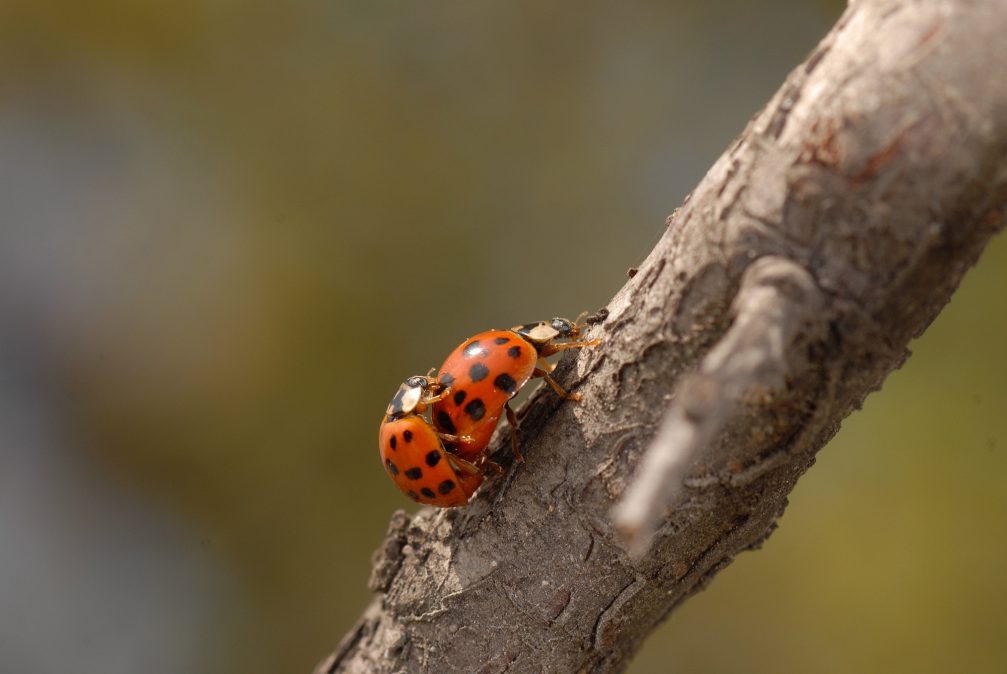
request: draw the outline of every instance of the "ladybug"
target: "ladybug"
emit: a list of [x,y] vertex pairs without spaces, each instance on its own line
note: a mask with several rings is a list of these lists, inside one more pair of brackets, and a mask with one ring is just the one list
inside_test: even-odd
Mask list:
[[447,450],[468,461],[480,461],[501,415],[506,413],[511,429],[512,446],[516,459],[523,460],[517,446],[516,433],[517,419],[508,403],[532,377],[542,377],[562,398],[579,401],[580,395],[568,393],[549,376],[555,366],[543,359],[564,350],[598,345],[602,340],[580,341],[582,325],[564,318],[555,318],[551,320],[517,326],[508,330],[491,330],[480,333],[466,340],[449,355],[441,367],[438,380],[440,385],[451,389],[450,395],[441,395],[433,403],[433,422],[439,432],[463,437],[456,441],[447,441]]
[[437,432],[422,415],[427,408],[449,394],[450,390],[429,376],[414,376],[405,380],[389,404],[379,428],[379,452],[384,467],[399,489],[416,502],[445,508],[465,505],[483,481],[485,472],[483,468],[445,451],[443,440],[459,443],[467,442],[471,439]]

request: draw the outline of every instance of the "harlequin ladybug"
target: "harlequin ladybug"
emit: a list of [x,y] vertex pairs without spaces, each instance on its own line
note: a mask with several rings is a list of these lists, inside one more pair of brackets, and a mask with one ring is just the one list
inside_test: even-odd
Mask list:
[[449,389],[430,377],[416,376],[405,380],[389,405],[379,428],[379,451],[383,465],[395,484],[412,499],[420,503],[446,508],[465,505],[483,481],[485,473],[483,468],[445,451],[442,440],[460,443],[470,439],[437,432],[421,414],[430,406],[449,394]]
[[[451,353],[440,368],[438,380],[443,387],[452,387],[450,396],[441,396],[434,402],[432,415],[435,427],[442,432],[466,437],[461,441],[447,441],[447,451],[470,461],[480,461],[501,415],[506,413],[512,430],[512,446],[516,459],[522,460],[516,441],[516,418],[508,403],[532,377],[541,377],[563,398],[579,401],[579,395],[566,393],[550,376],[555,366],[543,359],[563,350],[597,345],[602,340],[578,341],[583,326],[562,317],[551,320],[517,326],[508,330],[491,330],[480,333],[466,340]],[[558,339],[573,340],[557,343]]]

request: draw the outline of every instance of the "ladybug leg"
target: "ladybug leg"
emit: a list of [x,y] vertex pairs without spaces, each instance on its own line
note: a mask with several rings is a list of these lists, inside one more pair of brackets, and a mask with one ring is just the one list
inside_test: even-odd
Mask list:
[[587,341],[560,343],[546,343],[540,350],[540,357],[546,357],[565,350],[575,348],[580,348],[596,346],[602,343],[602,339],[595,339]]
[[561,397],[568,400],[577,401],[581,401],[581,396],[576,393],[569,393],[562,388],[546,371],[540,368],[536,368],[533,372],[533,376],[542,377],[551,388]]
[[436,394],[430,394],[422,401],[424,405],[431,405],[447,397],[450,393],[450,387],[445,387],[440,393]]
[[481,475],[484,471],[479,466],[454,455],[448,455],[448,461],[458,470],[470,475]]
[[446,387],[438,393],[429,393],[416,404],[415,410],[422,415],[430,406],[446,397],[450,394],[450,387]]
[[470,444],[475,441],[471,436],[465,435],[458,435],[436,432],[437,436],[442,440],[448,443],[457,444]]
[[524,461],[523,456],[519,449],[517,434],[517,417],[509,404],[505,404],[505,408],[507,419],[509,423],[511,439],[512,449],[516,461],[520,462]]
[[486,457],[480,464],[484,466],[492,471],[495,475],[499,476],[504,472],[502,467],[498,464]]
[[482,475],[488,469],[499,475],[503,473],[502,467],[498,464],[489,459],[487,455],[482,456],[477,463],[470,462],[453,454],[448,454],[448,460],[459,470],[471,475]]
[[555,370],[556,365],[545,360],[543,355],[539,355],[536,365],[536,371],[532,376],[543,376],[538,372],[540,371],[550,375]]

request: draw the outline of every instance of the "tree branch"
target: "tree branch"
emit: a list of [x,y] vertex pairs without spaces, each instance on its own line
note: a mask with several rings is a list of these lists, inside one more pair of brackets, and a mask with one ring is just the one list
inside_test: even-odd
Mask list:
[[[584,397],[577,405],[540,391],[526,405],[519,438],[527,461],[488,481],[473,503],[460,510],[395,514],[371,580],[377,596],[357,625],[316,672],[618,672],[644,638],[674,607],[701,588],[740,551],[758,546],[772,530],[796,481],[849,413],[908,355],[907,344],[933,320],[992,235],[1003,226],[1007,192],[1007,68],[1007,11],[1002,0],[859,0],[716,163],[670,223],[668,231],[635,275],[610,303],[608,320],[590,331],[606,344],[563,359],[557,377]],[[637,544],[638,558],[628,556],[608,515],[618,501],[617,520]]]

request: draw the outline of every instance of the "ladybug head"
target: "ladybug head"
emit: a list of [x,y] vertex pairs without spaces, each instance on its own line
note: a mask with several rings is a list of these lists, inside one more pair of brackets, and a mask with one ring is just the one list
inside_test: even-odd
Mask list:
[[413,376],[408,378],[407,378],[403,384],[404,387],[424,389],[428,388],[430,383],[428,377],[422,376]]
[[558,337],[566,339],[577,339],[580,335],[580,328],[576,323],[564,318],[556,317],[551,320],[549,324],[558,334]]
[[423,400],[425,392],[431,388],[440,388],[439,384],[429,376],[414,376],[406,379],[399,388],[386,410],[386,414],[389,420],[399,418],[416,412],[418,407]]

